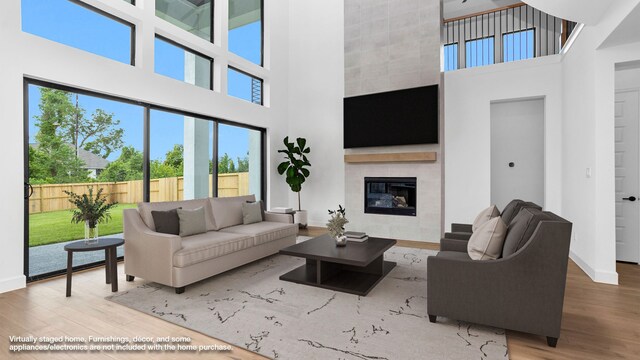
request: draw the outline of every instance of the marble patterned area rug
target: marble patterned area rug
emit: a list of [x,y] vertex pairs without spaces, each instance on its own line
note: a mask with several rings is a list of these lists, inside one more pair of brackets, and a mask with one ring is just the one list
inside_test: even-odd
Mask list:
[[271,358],[284,359],[344,359],[348,360],[421,359],[508,359],[508,355],[504,330],[460,322],[439,317],[436,324],[429,323],[426,311],[426,268],[427,256],[434,255],[434,251],[396,247],[385,252],[385,259],[397,262],[397,266],[365,297],[281,281],[278,277],[304,263],[304,259],[281,255],[274,255],[189,286],[183,294],[175,294],[174,289],[153,283],[148,283],[106,298],[112,301],[173,323],[205,334]]

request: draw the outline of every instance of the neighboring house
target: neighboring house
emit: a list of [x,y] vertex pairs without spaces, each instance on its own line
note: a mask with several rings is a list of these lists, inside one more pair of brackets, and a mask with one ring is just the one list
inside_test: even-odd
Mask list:
[[[97,178],[104,169],[108,166],[110,162],[100,156],[90,152],[83,149],[78,149],[78,157],[85,164],[84,168],[89,172],[88,176],[93,179]],[[32,143],[29,145],[35,148],[39,145],[36,143]],[[72,144],[68,144],[68,146],[72,147]]]

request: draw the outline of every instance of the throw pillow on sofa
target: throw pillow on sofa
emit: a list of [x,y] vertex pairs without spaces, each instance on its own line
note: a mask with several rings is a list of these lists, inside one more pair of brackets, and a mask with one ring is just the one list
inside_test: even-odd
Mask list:
[[243,223],[244,225],[261,222],[263,221],[262,216],[262,208],[260,202],[246,202],[242,204]]
[[184,237],[192,235],[199,234],[207,232],[207,228],[204,208],[202,207],[192,210],[177,209],[178,214],[180,225],[180,229],[179,233],[180,237]]
[[484,224],[488,221],[496,217],[500,216],[500,213],[495,204],[485,209],[480,212],[475,219],[472,225],[472,231],[475,232],[480,226]]
[[507,227],[499,216],[497,216],[486,222],[473,232],[469,240],[467,247],[467,251],[470,257],[474,260],[495,260],[501,256],[503,246],[507,231]]
[[266,221],[266,214],[265,216],[266,211],[265,206],[263,200],[259,200],[257,201],[247,201],[247,203],[256,203],[254,202],[260,203],[261,211],[261,215],[262,221]]
[[175,235],[179,235],[180,228],[180,224],[179,217],[177,211],[179,209],[183,209],[181,207],[165,211],[153,210],[151,212],[155,226],[155,232]]

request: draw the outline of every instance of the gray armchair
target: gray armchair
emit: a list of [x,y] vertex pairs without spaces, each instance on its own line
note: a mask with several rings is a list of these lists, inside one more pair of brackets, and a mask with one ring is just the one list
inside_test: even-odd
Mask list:
[[457,251],[450,245],[446,245],[439,254],[428,258],[427,271],[428,282],[427,295],[428,312],[430,321],[435,323],[438,316],[546,336],[548,345],[555,348],[560,332],[572,224],[552,213],[524,207],[509,225],[501,259],[481,261],[470,259],[464,247],[464,251]]

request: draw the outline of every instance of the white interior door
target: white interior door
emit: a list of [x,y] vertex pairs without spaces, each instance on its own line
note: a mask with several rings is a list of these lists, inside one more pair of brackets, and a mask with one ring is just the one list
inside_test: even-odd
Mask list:
[[638,263],[640,255],[640,204],[637,198],[640,197],[640,190],[639,161],[640,157],[639,146],[639,94],[638,90],[616,92],[615,107],[615,171],[616,211],[616,256],[618,261],[624,261]]
[[512,200],[517,198],[544,206],[544,99],[532,99],[491,103],[491,202],[502,209]]

